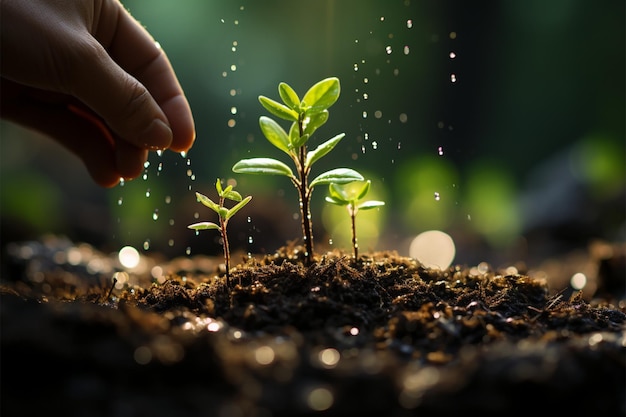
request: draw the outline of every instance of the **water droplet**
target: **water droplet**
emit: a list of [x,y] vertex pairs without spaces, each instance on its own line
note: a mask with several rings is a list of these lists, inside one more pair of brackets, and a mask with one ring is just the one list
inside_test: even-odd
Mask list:
[[155,209],[152,215],[152,219],[156,221],[157,219],[158,221],[159,215],[159,210],[157,209]]
[[358,64],[356,62],[353,67],[355,72],[359,70]]
[[150,197],[151,192],[150,188],[148,188],[145,194],[146,197]]
[[454,83],[458,80],[457,79],[455,74],[451,74],[450,79],[452,83]]
[[188,246],[185,251],[186,255],[190,255],[191,253],[191,247]]
[[367,153],[366,152],[366,149],[364,145],[362,145],[361,148],[363,154]]
[[403,49],[404,54],[407,55],[409,54],[410,50],[409,46],[407,45],[405,45]]
[[372,149],[375,150],[376,150],[378,146],[377,141],[373,141],[372,144]]
[[169,195],[165,197],[165,202],[166,204],[170,204],[171,202],[171,195],[170,197]]
[[366,119],[368,115],[366,111],[363,111],[362,116],[365,120]]
[[181,151],[180,154],[182,158],[186,158],[187,154],[187,152],[185,151]]
[[367,93],[363,93],[363,99],[366,100],[368,99],[368,94]]
[[440,145],[438,148],[438,155],[442,156],[444,154],[443,149],[442,145],[441,147]]
[[159,157],[161,157],[163,153],[163,150],[157,150],[156,153]]
[[407,20],[407,28],[409,28],[409,29],[413,27],[413,23],[411,19]]
[[234,105],[230,110],[233,115],[237,113],[237,109]]
[[364,78],[363,81],[366,85],[369,81],[368,78]]
[[150,247],[150,239],[146,239],[143,244],[143,248],[144,250],[148,250]]
[[390,55],[392,52],[392,47],[390,46],[386,46],[385,50],[388,55]]
[[168,242],[168,246],[173,247],[174,245],[174,239],[169,239]]
[[455,52],[450,52],[449,55],[450,59],[452,59],[456,58],[456,56]]
[[452,33],[451,31],[449,35],[450,39],[456,39],[457,35],[457,33],[453,31]]
[[248,239],[248,243],[250,244],[254,243],[254,240],[252,236],[249,236]]
[[251,218],[249,215],[247,218],[247,222],[250,223],[251,223]]
[[397,147],[398,150],[402,149],[401,148],[401,142],[398,142]]
[[144,164],[144,168],[146,168],[146,169],[150,166],[150,162],[149,161],[145,161]]
[[440,200],[440,196],[439,192],[435,192],[434,195],[435,200],[438,201]]
[[120,206],[122,205],[123,201],[123,197],[119,197],[118,200],[117,204]]
[[148,178],[148,174],[147,172],[143,174],[142,178],[145,182]]
[[122,188],[125,184],[125,182],[124,178],[120,178],[119,180],[119,184]]

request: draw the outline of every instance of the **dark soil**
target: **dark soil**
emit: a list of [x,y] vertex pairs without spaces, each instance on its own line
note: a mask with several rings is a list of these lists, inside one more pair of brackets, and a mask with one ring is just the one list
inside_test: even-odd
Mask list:
[[[10,246],[2,285],[1,314],[2,416],[217,416],[221,417],[274,416],[451,416],[552,415],[623,416],[626,412],[626,305],[623,290],[623,253],[615,255],[612,276],[599,276],[618,290],[586,298],[582,292],[550,287],[548,279],[532,278],[521,264],[503,271],[457,266],[444,271],[427,269],[412,259],[389,252],[365,253],[356,261],[339,250],[316,256],[312,265],[305,267],[300,247],[284,247],[272,255],[244,260],[231,272],[231,289],[217,273],[220,259],[198,257],[163,261],[149,258],[146,272],[125,274],[112,258],[88,247],[57,238]],[[111,288],[111,276],[127,281]],[[154,266],[165,272],[155,279]],[[81,257],[70,263],[70,252]]]

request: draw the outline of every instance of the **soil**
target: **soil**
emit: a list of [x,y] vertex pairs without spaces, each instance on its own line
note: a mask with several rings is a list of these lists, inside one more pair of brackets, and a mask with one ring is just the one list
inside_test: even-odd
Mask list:
[[243,257],[231,272],[231,288],[227,287],[219,259],[199,256],[170,260],[143,258],[143,270],[123,271],[112,256],[60,237],[48,237],[39,241],[8,245],[1,288],[1,316],[2,416],[217,416],[221,417],[274,416],[488,416],[556,414],[561,415],[625,416],[626,410],[626,298],[624,294],[624,247],[617,247],[611,256],[598,261],[598,291],[591,295],[565,288],[551,288],[549,277],[535,276],[521,264],[498,270],[485,265],[474,267],[455,265],[443,271],[426,268],[415,260],[390,252],[364,253],[356,260],[338,250],[316,255],[311,265],[305,265],[301,246],[287,245],[270,255]]

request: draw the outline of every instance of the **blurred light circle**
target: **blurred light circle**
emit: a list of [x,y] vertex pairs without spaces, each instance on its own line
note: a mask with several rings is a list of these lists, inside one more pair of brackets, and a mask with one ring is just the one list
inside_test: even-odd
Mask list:
[[443,270],[449,267],[454,259],[455,255],[455,246],[451,237],[447,234],[441,231],[435,230],[430,230],[419,234],[412,240],[409,249],[409,256],[417,260],[427,267],[432,268],[437,268]]
[[120,250],[118,254],[118,258],[121,264],[126,268],[135,268],[139,264],[140,260],[140,255],[138,251],[133,247],[129,246],[125,246]]

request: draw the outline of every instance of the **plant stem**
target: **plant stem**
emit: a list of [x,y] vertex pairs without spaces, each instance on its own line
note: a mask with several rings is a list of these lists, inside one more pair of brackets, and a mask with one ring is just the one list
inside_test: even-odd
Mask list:
[[351,206],[349,206],[349,210],[351,219],[352,239],[353,252],[355,261],[357,260],[358,256],[358,246],[356,234],[356,210]]
[[[298,170],[300,181],[298,188],[300,195],[300,205],[302,220],[303,237],[305,245],[305,261],[306,265],[310,265],[313,257],[313,246],[312,223],[310,208],[310,196],[311,190],[308,189],[308,168],[306,165],[306,146],[304,145],[300,147],[298,157],[299,159]],[[303,124],[303,116],[302,114],[298,123],[301,137],[304,133]]]
[[[226,280],[227,287],[230,288],[230,261],[229,244],[227,234],[227,221],[220,215],[219,219],[220,221],[220,232],[222,237],[223,243],[222,243],[224,255],[225,262]],[[220,200],[219,204],[221,208],[224,204],[224,198],[220,196]]]

